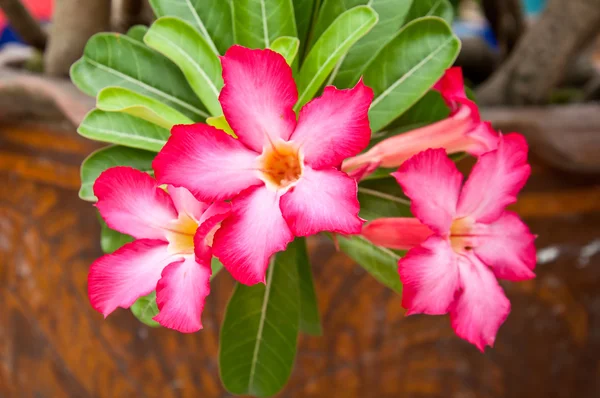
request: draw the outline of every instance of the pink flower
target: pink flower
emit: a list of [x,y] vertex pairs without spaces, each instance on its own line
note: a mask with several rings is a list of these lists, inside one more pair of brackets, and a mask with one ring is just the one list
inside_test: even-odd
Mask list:
[[313,100],[301,109],[298,120],[293,110],[298,98],[297,88],[292,77],[292,72],[282,56],[270,50],[253,50],[233,45],[222,58],[224,86],[219,98],[226,119],[239,139],[235,139],[222,131],[203,124],[175,126],[167,143],[153,163],[158,182],[187,187],[195,196],[204,201],[232,200],[232,212],[215,235],[213,251],[236,280],[247,285],[264,282],[269,258],[276,252],[281,251],[297,236],[306,236],[325,231],[353,234],[360,232],[363,222],[358,216],[357,183],[338,169],[343,160],[357,154],[367,146],[370,136],[368,109],[373,97],[372,90],[360,82],[353,89],[343,90],[326,87],[322,96]]
[[410,157],[428,148],[444,148],[448,154],[463,152],[476,156],[497,148],[499,134],[494,131],[489,122],[482,121],[476,104],[468,98],[465,93],[462,72],[458,66],[448,70],[439,82],[433,87],[441,93],[451,112],[450,117],[439,122],[394,136],[379,143],[363,154],[346,160],[341,168],[358,180],[362,179],[379,167],[390,168],[397,167]]
[[168,193],[157,185],[156,181],[146,173],[127,167],[115,167],[104,171],[94,183],[94,192],[98,199],[96,206],[109,227],[122,233],[132,235],[136,240],[125,245],[115,252],[101,257],[92,264],[88,279],[88,293],[92,306],[106,317],[118,307],[128,308],[140,297],[156,290],[157,303],[160,313],[153,319],[163,326],[186,333],[195,332],[202,328],[201,318],[205,297],[210,293],[209,280],[211,275],[212,237],[219,224],[230,212],[230,203],[218,202],[211,205],[197,201],[187,189],[168,186]]
[[409,158],[394,175],[411,201],[411,209],[417,219],[396,218],[378,219],[364,226],[363,234],[376,244],[398,249],[410,249],[405,257],[399,261],[400,278],[404,285],[402,304],[408,310],[407,314],[423,313],[433,315],[450,313],[452,325],[458,335],[474,344],[482,351],[486,345],[493,345],[497,331],[508,315],[510,304],[495,278],[517,281],[533,278],[536,259],[533,235],[515,213],[505,210],[506,205],[516,202],[516,195],[524,185],[530,173],[527,157],[528,147],[523,137],[515,133],[501,137],[498,149],[482,155],[473,169],[469,178],[461,189],[462,177],[443,149],[429,149]]

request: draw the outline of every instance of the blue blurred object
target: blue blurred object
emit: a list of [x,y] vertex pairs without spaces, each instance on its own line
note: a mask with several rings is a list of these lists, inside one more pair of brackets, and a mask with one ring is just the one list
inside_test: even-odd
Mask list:
[[24,43],[21,39],[17,34],[10,26],[8,26],[0,28],[0,48],[4,46],[5,44],[10,42],[17,43]]
[[478,37],[482,38],[489,46],[495,50],[498,49],[498,44],[494,34],[488,23],[482,24],[467,21],[457,20],[453,24],[453,29],[456,34],[459,38]]
[[524,6],[525,14],[529,16],[534,16],[542,12],[546,5],[547,1],[548,0],[522,0]]

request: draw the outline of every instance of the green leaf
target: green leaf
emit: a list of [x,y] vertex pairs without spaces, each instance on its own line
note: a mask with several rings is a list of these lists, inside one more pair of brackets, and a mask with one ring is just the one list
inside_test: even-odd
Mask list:
[[143,119],[156,125],[170,130],[173,125],[178,124],[190,124],[194,122],[176,110],[153,98],[145,96],[130,90],[119,87],[107,87],[98,94],[96,105],[98,109],[109,112],[122,112]]
[[177,66],[160,54],[135,40],[127,36],[114,33],[100,33],[95,35],[87,42],[84,52],[84,56],[71,67],[71,79],[78,88],[85,93],[94,97],[104,88],[114,86],[123,87],[160,101],[176,109],[194,121],[203,121],[208,115],[203,105],[188,84],[184,76]]
[[339,88],[346,88],[353,87],[357,82],[375,56],[398,31],[402,25],[406,15],[410,7],[412,0],[373,0],[368,3],[376,11],[379,16],[379,21],[370,32],[358,41],[349,51],[343,59],[338,65],[330,77],[329,81]]
[[234,34],[236,43],[250,48],[270,48],[272,42],[277,38],[283,36],[297,37],[297,31],[292,0],[236,0],[232,2],[234,25]]
[[201,33],[208,43],[215,54],[224,54],[229,47],[234,44],[233,33],[232,14],[229,1],[221,0],[150,0],[150,3],[157,17],[171,16],[178,17],[188,22]]
[[312,30],[308,49],[312,48],[315,43],[340,15],[354,7],[368,4],[369,0],[323,0],[322,4],[319,9]]
[[220,90],[223,84],[221,64],[217,55],[212,50],[205,38],[190,24],[178,18],[172,17],[162,17],[153,23],[143,40],[146,44],[164,55],[176,64],[181,70],[194,91],[213,116],[218,116],[222,114],[221,106],[218,100]]
[[129,235],[123,234],[108,227],[104,220],[103,220],[98,212],[98,216],[101,227],[101,247],[104,253],[108,254],[112,253],[127,243],[131,242],[135,239]]
[[299,283],[300,305],[300,322],[299,326],[301,331],[310,335],[322,335],[322,330],[317,299],[310,262],[304,238],[298,238],[298,247],[297,262]]
[[294,11],[297,29],[298,37],[300,41],[299,46],[299,54],[303,54],[314,17],[320,5],[320,0],[293,0]]
[[123,145],[129,147],[147,150],[157,152],[163,147],[169,137],[169,130],[144,120],[135,117],[125,113],[112,112],[108,112],[101,110],[95,109],[88,113],[76,131],[81,135],[93,140]]
[[460,41],[452,32],[450,28],[443,20],[436,17],[428,17],[413,21],[404,27],[384,48],[375,58],[367,69],[364,75],[364,82],[374,90],[375,97],[369,112],[369,116],[372,131],[377,132],[402,114],[424,96],[443,74],[446,69],[452,65],[460,50]]
[[361,182],[358,189],[358,197],[360,204],[360,217],[370,221],[377,218],[388,217],[411,217],[410,208],[410,201],[405,198],[401,189],[396,180],[389,175],[389,170],[384,175],[379,177],[377,181],[368,180]]
[[222,115],[218,117],[211,117],[206,120],[206,122],[208,125],[216,128],[222,130],[232,137],[237,138],[237,136],[234,132],[226,119],[224,115]]
[[414,0],[411,8],[406,17],[406,21],[407,23],[418,18],[429,16],[436,16],[442,18],[449,24],[453,23],[454,12],[452,6],[448,0]]
[[111,146],[95,151],[84,160],[81,167],[81,187],[79,193],[80,198],[87,201],[96,201],[93,191],[93,185],[95,181],[102,172],[111,167],[118,166],[129,166],[147,172],[152,172],[152,161],[156,155],[155,153],[137,149],[120,146]]
[[127,36],[141,43],[143,43],[143,38],[147,31],[148,31],[148,27],[144,25],[133,25],[127,32]]
[[388,249],[376,246],[360,235],[348,237],[337,235],[337,239],[341,250],[345,253],[360,265],[377,280],[397,293],[401,294],[402,290],[402,284],[400,281],[398,271],[398,262],[401,256]]
[[149,294],[141,297],[137,299],[131,307],[131,311],[136,318],[141,322],[148,326],[153,327],[160,327],[160,324],[153,319],[159,312],[158,307],[156,301],[156,292],[154,291]]
[[270,49],[282,55],[286,59],[287,64],[291,66],[298,52],[300,42],[299,42],[298,38],[286,36],[275,39],[271,44]]
[[297,81],[299,93],[299,100],[295,107],[296,111],[309,101],[317,92],[340,59],[345,55],[349,48],[368,32],[377,22],[378,16],[369,6],[357,6],[341,14],[318,40],[307,56],[298,75]]
[[281,390],[289,378],[295,358],[300,314],[299,285],[297,270],[297,262],[298,244],[302,241],[298,240],[291,243],[286,251],[273,256],[267,272],[266,285],[260,284],[249,286],[238,284],[235,289],[228,305],[221,330],[219,357],[220,376],[225,388],[231,393],[262,397],[271,396]]

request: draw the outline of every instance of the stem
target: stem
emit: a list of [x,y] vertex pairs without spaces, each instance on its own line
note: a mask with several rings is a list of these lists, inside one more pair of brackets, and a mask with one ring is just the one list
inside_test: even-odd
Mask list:
[[30,45],[42,51],[45,49],[47,37],[46,34],[34,17],[30,13],[26,7],[22,4],[20,0],[0,0],[0,7],[6,15],[11,25],[23,40]]

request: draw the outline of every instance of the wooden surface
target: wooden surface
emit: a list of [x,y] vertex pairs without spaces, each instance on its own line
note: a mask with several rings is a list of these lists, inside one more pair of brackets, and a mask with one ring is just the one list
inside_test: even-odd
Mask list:
[[[535,281],[503,284],[514,308],[498,335],[496,347],[484,355],[455,336],[446,317],[415,316],[405,317],[398,296],[382,287],[343,254],[337,253],[327,241],[311,240],[311,253],[325,332],[323,337],[301,337],[295,370],[281,397],[323,397],[484,398],[489,397],[600,398],[600,188],[592,177],[580,177],[557,173],[535,162],[533,175],[516,208],[539,236],[537,243],[540,258]],[[0,397],[36,397],[43,398],[78,397],[227,397],[218,380],[217,357],[218,330],[234,282],[225,272],[216,278],[203,315],[204,331],[189,336],[163,329],[152,329],[139,324],[127,310],[119,310],[105,320],[90,307],[85,293],[88,265],[100,254],[97,223],[93,207],[77,198],[79,162],[96,146],[70,133],[47,131],[0,126],[0,360]]]

